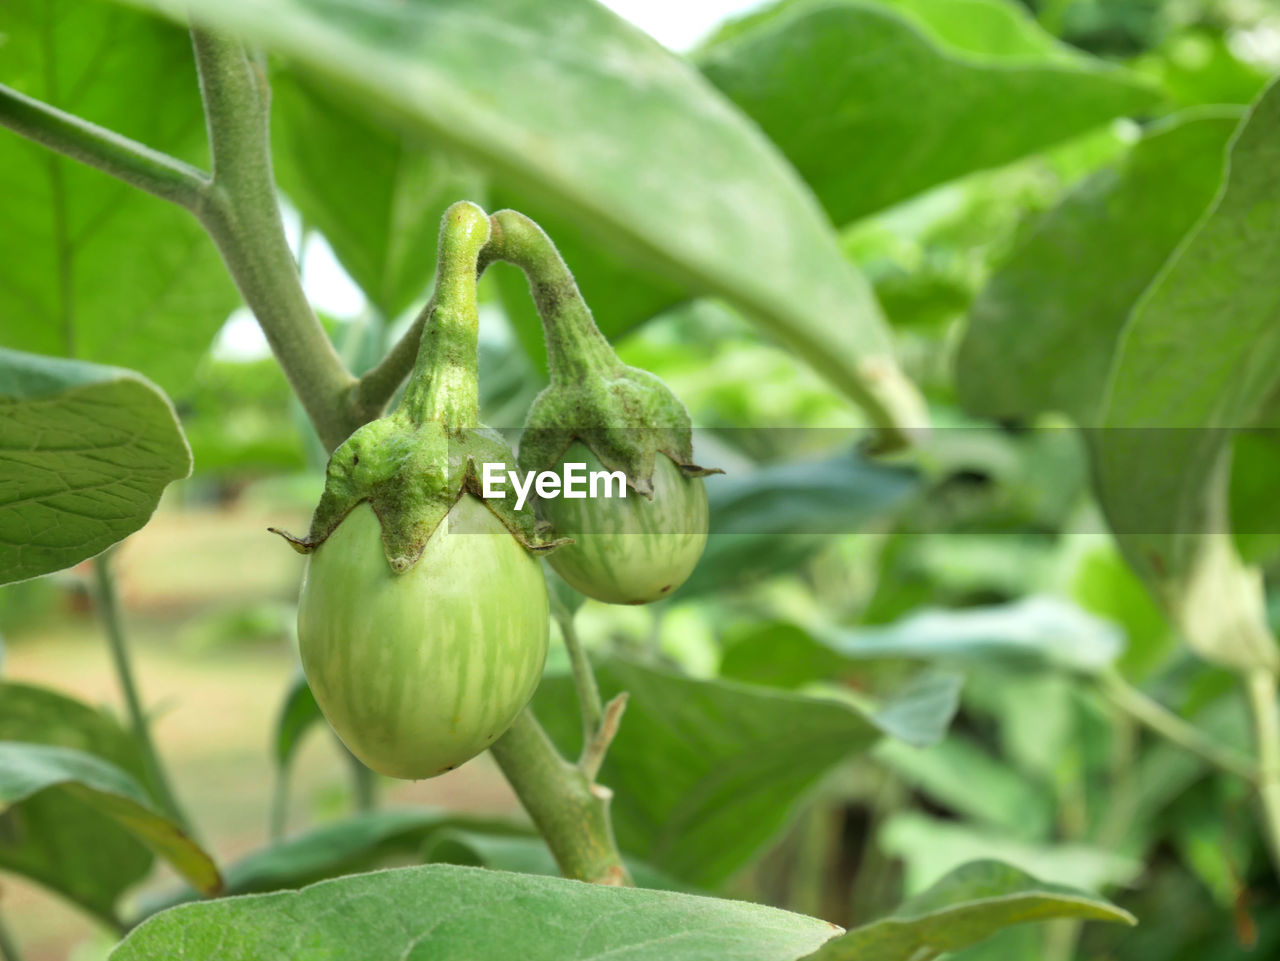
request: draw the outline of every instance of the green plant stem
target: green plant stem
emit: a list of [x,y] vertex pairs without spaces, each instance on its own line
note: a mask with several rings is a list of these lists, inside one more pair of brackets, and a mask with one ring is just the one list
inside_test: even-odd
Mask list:
[[1263,815],[1264,828],[1275,868],[1280,873],[1280,702],[1277,697],[1277,679],[1269,670],[1256,669],[1243,676],[1254,727],[1259,762],[1258,789]]
[[567,612],[556,618],[570,658],[582,722],[583,745],[577,765],[579,769],[589,781],[594,782],[610,745],[617,732],[628,698],[627,692],[620,693],[604,705],[602,700],[592,667],[575,629],[573,614]]
[[0,914],[0,961],[22,961],[23,956],[4,918]]
[[1125,681],[1117,674],[1110,672],[1098,679],[1102,690],[1117,707],[1155,733],[1222,770],[1254,783],[1258,777],[1258,768],[1251,760],[1207,736],[1197,728]]
[[366,766],[339,741],[339,746],[349,762],[354,807],[357,812],[364,813],[374,810],[377,805],[377,781],[376,774]]
[[381,361],[359,378],[349,394],[349,404],[352,418],[362,423],[380,416],[388,402],[414,366],[420,347],[422,333],[435,307],[435,293],[414,320],[411,326],[390,349]]
[[297,264],[287,242],[276,193],[270,153],[269,124],[270,91],[263,65],[250,56],[243,44],[204,29],[191,30],[204,106],[212,164],[212,193],[200,215],[242,296],[257,318],[267,340],[326,447],[333,450],[358,426],[352,418],[345,398],[356,381],[345,368],[305,297]]
[[212,186],[210,177],[203,171],[159,151],[25,95],[4,85],[0,85],[0,125],[53,150],[97,169],[199,215]]
[[585,377],[595,377],[623,366],[612,347],[597,326],[572,274],[553,242],[533,220],[513,210],[503,210],[491,215],[491,239],[482,254],[480,272],[490,263],[499,260],[513,264],[524,272],[543,324],[552,384],[572,382]]
[[436,283],[427,324],[421,337],[414,371],[400,407],[417,425],[429,420],[441,423],[449,430],[479,427],[478,372],[478,309],[476,285],[477,259],[490,234],[488,218],[478,206],[464,201],[453,204],[444,215],[439,238]]
[[610,790],[591,782],[578,767],[562,758],[530,710],[526,709],[517,718],[508,731],[490,747],[491,752],[550,848],[563,875],[587,882],[611,885],[631,885],[630,875],[617,850],[609,814]]
[[557,619],[570,660],[582,717],[584,747],[600,727],[603,715],[602,701],[597,683],[587,655],[576,632],[573,615],[567,614]]
[[0,125],[192,212],[211,236],[244,300],[253,311],[294,390],[327,447],[337,446],[355,427],[346,395],[356,382],[343,365],[305,297],[296,264],[283,229],[271,165],[269,137],[269,88],[263,67],[249,56],[242,44],[197,28],[192,35],[205,109],[212,164],[211,175],[163,153],[0,85]]
[[107,551],[94,560],[95,591],[101,620],[108,640],[116,675],[124,698],[131,730],[139,748],[152,790],[162,807],[171,818],[185,829],[190,831],[190,824],[170,787],[164,767],[151,737],[150,726],[141,702],[134,677],[131,657],[120,612],[117,588],[111,564],[111,551]]
[[[620,366],[616,353],[598,329],[570,271],[552,241],[533,220],[513,210],[502,210],[490,216],[491,234],[477,264],[477,276],[482,275],[493,262],[505,261],[523,270],[544,322],[550,370],[554,380],[585,376],[592,371]],[[423,330],[435,306],[435,293],[410,327],[383,359],[361,377],[349,396],[352,411],[370,418],[377,415],[414,366]]]

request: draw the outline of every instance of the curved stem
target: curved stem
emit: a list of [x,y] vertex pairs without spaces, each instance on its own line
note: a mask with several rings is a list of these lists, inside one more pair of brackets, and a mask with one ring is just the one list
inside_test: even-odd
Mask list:
[[1102,690],[1116,706],[1155,733],[1222,770],[1251,782],[1257,781],[1259,770],[1250,759],[1208,737],[1199,729],[1125,681],[1117,673],[1109,672],[1098,679]]
[[202,29],[191,30],[204,105],[212,162],[212,192],[199,217],[217,246],[241,294],[257,318],[267,340],[326,447],[335,448],[356,426],[345,399],[355,380],[345,368],[305,297],[296,261],[288,245],[278,203],[271,163],[269,132],[269,88],[263,66],[252,58],[239,42]]
[[464,201],[453,204],[443,216],[439,240],[436,286],[420,341],[416,363],[400,407],[416,424],[432,419],[451,429],[479,427],[477,350],[478,346],[477,258],[489,237],[489,219],[478,206]]
[[393,345],[380,362],[360,377],[350,392],[350,405],[353,419],[363,422],[379,417],[387,403],[413,367],[419,350],[423,330],[435,306],[434,294],[401,338]]
[[552,383],[566,383],[619,368],[623,365],[608,341],[599,330],[572,274],[552,241],[533,220],[513,210],[503,210],[491,215],[492,232],[489,244],[482,255],[481,271],[496,259],[508,262],[524,270],[543,325]]
[[526,708],[507,731],[489,749],[549,846],[563,875],[577,880],[610,885],[631,885],[630,875],[617,850],[608,811],[611,793],[608,789],[591,783],[581,770],[561,757],[530,710]]
[[170,787],[163,764],[151,738],[149,723],[142,705],[133,673],[132,662],[120,612],[117,588],[111,564],[111,550],[94,559],[95,591],[101,620],[107,636],[115,670],[125,702],[131,731],[138,746],[152,791],[163,808],[180,826],[190,831],[190,824]]
[[1277,695],[1277,679],[1269,670],[1257,669],[1246,674],[1244,680],[1254,726],[1259,761],[1258,788],[1263,814],[1264,827],[1274,865],[1280,872],[1280,702]]
[[212,185],[208,174],[184,162],[138,142],[25,95],[7,86],[0,85],[0,125],[66,156],[86,164],[199,215]]

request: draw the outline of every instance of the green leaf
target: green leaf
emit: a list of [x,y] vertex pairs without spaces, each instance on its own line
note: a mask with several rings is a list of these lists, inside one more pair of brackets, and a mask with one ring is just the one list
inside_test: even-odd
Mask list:
[[[117,902],[125,891],[146,876],[153,862],[151,852],[127,830],[99,809],[63,792],[51,791],[37,794],[13,805],[0,816],[0,868],[34,879],[109,923],[115,923]],[[17,683],[0,683],[0,741],[21,741],[76,749],[107,761],[144,783],[145,766],[132,737],[111,716],[53,691]]]
[[[438,809],[420,807],[412,808],[392,808],[363,812],[320,826],[248,853],[224,870],[224,894],[239,895],[298,889],[322,880],[420,859],[431,838],[444,829],[483,831],[492,836],[525,836],[529,829],[520,824],[493,817],[473,817]],[[198,899],[201,893],[191,887],[169,890],[144,901],[141,914],[145,917],[177,904]]]
[[168,482],[188,476],[192,460],[174,411],[167,398],[153,385],[132,371],[36,356],[0,348],[0,416],[6,424],[4,446],[0,454],[0,544],[0,584],[25,579],[65,568],[93,556],[145,525]]
[[902,16],[870,3],[831,2],[790,11],[710,50],[701,62],[706,76],[753,119],[797,167],[837,224],[843,224],[971,172],[1002,165],[1087,131],[1111,119],[1144,110],[1156,100],[1151,89],[1121,71],[1079,58],[1015,64],[945,49]]
[[1055,809],[1054,801],[1037,785],[966,737],[955,735],[925,749],[893,740],[884,740],[872,752],[877,761],[889,767],[908,784],[934,801],[970,819],[996,827],[1007,835],[1030,840],[1039,840],[1049,833]]
[[976,826],[962,821],[940,819],[914,811],[906,810],[891,815],[884,825],[878,841],[885,853],[904,862],[904,886],[909,893],[922,891],[949,872],[972,860],[993,857],[1029,873],[1055,877],[1072,886],[1094,891],[1108,885],[1128,885],[1142,870],[1142,864],[1115,851],[1081,842],[1036,842],[1010,837],[1007,830]]
[[283,771],[287,769],[301,742],[302,737],[312,726],[323,721],[323,716],[303,674],[299,671],[291,682],[277,718],[274,745],[274,758],[278,770]]
[[322,232],[342,266],[384,317],[393,319],[431,289],[441,217],[451,203],[460,199],[484,201],[483,185],[479,176],[445,152],[428,150],[426,144],[376,124],[363,104],[354,103],[308,77],[281,70],[272,77],[273,151],[278,182],[307,225]]
[[481,11],[463,0],[426,4],[390,4],[303,0],[265,5],[255,0],[148,0],[176,17],[192,16],[282,53],[413,135],[432,140],[485,168],[507,187],[540,199],[608,248],[686,288],[724,295],[865,406],[874,423],[891,426],[923,421],[918,397],[896,367],[886,326],[867,284],[843,258],[830,226],[804,185],[761,134],[687,65],[592,0],[531,4],[517,0],[496,0]]
[[964,684],[964,675],[955,671],[927,670],[916,675],[886,703],[874,712],[872,718],[879,728],[897,742],[919,748],[935,745],[944,737],[959,707],[960,694]]
[[127,829],[203,893],[212,894],[221,890],[222,880],[217,867],[208,854],[179,827],[154,807],[152,800],[134,777],[114,764],[81,750],[3,740],[0,744],[0,806],[6,808],[42,792],[54,791],[83,801]]
[[827,943],[804,961],[920,961],[975,944],[1012,925],[1058,919],[1090,920],[1134,924],[1137,920],[1129,913],[1100,898],[1062,886],[1044,883],[1004,863],[989,860],[975,861],[956,869],[928,890],[905,903],[890,917],[851,931]]
[[707,479],[711,524],[707,548],[694,573],[676,595],[683,599],[741,586],[794,567],[838,534],[856,532],[902,508],[920,487],[920,479],[913,471],[876,463],[851,452],[821,461],[801,461],[767,466],[746,475],[717,475]]
[[1123,647],[1122,637],[1111,624],[1085,613],[1074,605],[1051,597],[1031,597],[1009,604],[952,611],[924,610],[885,627],[821,631],[818,636],[845,657],[860,659],[899,657],[982,663],[997,660],[1016,666],[1033,668],[1052,667],[1092,674],[1110,665]]
[[[509,833],[497,834],[473,830],[447,828],[433,835],[427,843],[425,860],[431,863],[445,863],[559,877],[560,871],[545,841],[539,836],[520,836]],[[627,858],[627,867],[637,887],[698,894],[703,892],[671,877],[640,861]]]
[[134,930],[110,956],[113,961],[140,961],[180,954],[188,961],[250,961],[267,957],[406,958],[449,961],[517,957],[530,961],[601,961],[605,958],[664,961],[680,958],[732,958],[736,961],[789,961],[818,946],[834,932],[829,923],[767,907],[667,892],[584,884],[575,881],[447,865],[427,865],[326,881],[303,890],[184,905],[152,918]]
[[1060,42],[1040,26],[1024,6],[1012,0],[878,0],[879,4],[895,11],[953,50],[986,58],[997,58],[1018,63],[1032,63],[1056,60],[1067,64],[1084,65],[1092,61],[1078,50]]
[[975,303],[957,359],[958,386],[964,405],[974,412],[997,417],[1025,416],[1046,411],[1063,411],[1083,425],[1095,425],[1111,362],[1126,321],[1139,296],[1213,200],[1224,174],[1226,145],[1239,120],[1239,112],[1225,107],[1182,115],[1153,127],[1116,167],[1093,174],[1044,217],[989,282]]
[[[171,392],[186,387],[196,364],[239,299],[214,247],[195,220],[185,211],[4,130],[0,133],[0,301],[5,346],[45,354],[71,356],[140,370]],[[199,166],[208,166],[203,114],[188,35],[170,24],[108,3],[55,4],[46,0],[12,0],[5,4],[0,80],[23,92]]]
[[[842,701],[689,678],[615,657],[597,665],[596,675],[604,698],[625,690],[630,694],[624,720],[603,765],[599,781],[614,790],[611,809],[618,842],[624,851],[679,879],[711,889],[739,869],[788,823],[803,795],[839,762],[868,748],[907,709],[900,701],[891,711],[890,722],[883,727],[876,712],[859,710]],[[572,680],[564,675],[545,678],[534,701],[535,711],[566,756],[575,756],[581,741],[581,727]],[[906,696],[924,699],[949,720],[955,699],[937,698],[935,689],[909,689]],[[919,730],[944,728],[942,719],[927,720],[918,713],[913,722]]]
[[1280,384],[1280,294],[1272,275],[1280,249],[1280,197],[1275,190],[1273,174],[1280,151],[1280,84],[1273,84],[1253,107],[1232,143],[1227,181],[1214,207],[1184,242],[1137,304],[1120,340],[1101,417],[1102,429],[1090,435],[1099,499],[1126,556],[1172,616],[1194,651],[1212,661],[1244,670],[1260,666],[1275,670],[1280,661],[1264,615],[1260,573],[1245,568],[1231,541],[1227,502],[1232,430],[1254,422]]

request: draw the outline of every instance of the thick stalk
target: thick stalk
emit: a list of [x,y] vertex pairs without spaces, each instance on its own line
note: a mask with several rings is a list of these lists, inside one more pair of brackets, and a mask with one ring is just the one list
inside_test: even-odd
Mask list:
[[400,408],[416,423],[435,420],[450,429],[479,427],[477,351],[478,345],[477,259],[489,236],[489,220],[480,208],[466,201],[452,204],[443,219],[439,239],[436,287],[421,337],[415,366]]
[[166,813],[185,829],[190,830],[190,824],[171,789],[164,767],[152,740],[149,723],[141,702],[134,676],[131,657],[120,612],[117,587],[111,565],[111,550],[98,557],[93,563],[97,603],[100,617],[108,640],[116,675],[124,698],[130,727],[140,752],[152,792]]
[[326,447],[332,450],[356,427],[348,411],[347,393],[356,382],[342,363],[305,297],[296,261],[288,245],[278,203],[271,162],[269,132],[270,92],[263,65],[250,56],[241,43],[205,30],[192,29],[193,45],[205,110],[212,165],[213,189],[210,202],[202,211],[200,219],[217,246],[241,294],[257,318],[267,340]]
[[631,885],[631,877],[616,848],[609,814],[610,790],[594,784],[576,767],[562,758],[530,711],[526,708],[507,731],[489,749],[551,850],[563,876],[589,882],[610,885]]
[[1269,670],[1257,669],[1243,676],[1253,721],[1259,763],[1258,788],[1263,817],[1264,829],[1275,869],[1280,873],[1280,703],[1277,696],[1277,679]]

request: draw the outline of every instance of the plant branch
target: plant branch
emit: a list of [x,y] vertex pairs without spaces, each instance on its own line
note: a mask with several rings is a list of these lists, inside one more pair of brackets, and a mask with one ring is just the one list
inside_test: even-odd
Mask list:
[[426,323],[435,307],[435,293],[416,317],[411,326],[387,353],[379,363],[362,375],[350,392],[351,415],[355,420],[368,421],[380,416],[386,405],[412,369],[416,360]]
[[567,611],[556,619],[569,655],[582,717],[584,748],[600,727],[603,715],[602,699],[589,660],[577,634],[572,613]]
[[612,794],[607,788],[591,783],[579,768],[562,758],[530,710],[525,709],[504,735],[490,747],[491,752],[551,850],[563,876],[593,883],[623,886],[633,883],[617,849],[608,810]]
[[0,124],[33,141],[200,215],[211,187],[211,180],[204,171],[150,147],[25,95],[7,86],[0,85]]
[[1109,672],[1099,679],[1101,689],[1118,708],[1161,737],[1197,756],[1215,767],[1253,783],[1258,780],[1259,769],[1250,759],[1210,738],[1199,729],[1125,681],[1117,673]]
[[577,766],[587,778],[594,783],[607,752],[618,730],[629,696],[628,691],[619,693],[604,706],[603,714],[594,732],[584,739],[584,746]]
[[347,395],[356,382],[344,366],[305,297],[296,261],[288,244],[280,212],[271,162],[269,131],[270,90],[264,69],[239,42],[203,29],[193,28],[192,37],[204,105],[212,163],[212,200],[202,209],[201,220],[215,243],[244,300],[253,311],[275,355],[326,447],[333,450],[359,425],[348,410]]
[[1246,673],[1243,678],[1245,685],[1256,737],[1259,766],[1257,783],[1263,814],[1264,827],[1274,865],[1280,872],[1280,703],[1277,696],[1277,678],[1268,670],[1259,668]]
[[108,550],[94,560],[95,593],[100,616],[109,644],[115,670],[125,702],[131,730],[140,751],[152,792],[163,808],[180,826],[189,831],[191,826],[169,784],[165,769],[151,737],[149,723],[142,705],[133,673],[132,662],[120,612],[117,586],[112,568],[112,551]]

